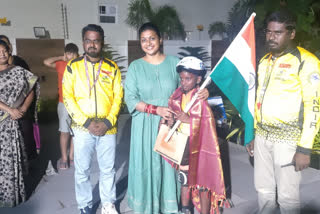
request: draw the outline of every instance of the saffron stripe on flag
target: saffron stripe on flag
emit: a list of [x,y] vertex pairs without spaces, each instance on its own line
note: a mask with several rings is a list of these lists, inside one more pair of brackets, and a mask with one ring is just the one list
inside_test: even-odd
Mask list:
[[247,28],[246,28],[242,34],[243,39],[244,38],[248,45],[248,47],[251,47],[251,61],[255,71],[256,67],[256,62],[255,45],[255,36],[254,25],[254,21],[250,22]]

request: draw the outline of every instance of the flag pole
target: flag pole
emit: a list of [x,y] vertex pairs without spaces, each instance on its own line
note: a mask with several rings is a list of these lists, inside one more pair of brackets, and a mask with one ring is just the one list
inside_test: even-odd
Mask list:
[[[231,43],[227,49],[216,64],[212,70],[203,83],[200,87],[199,90],[201,90],[205,88],[209,83],[211,81],[211,77],[210,76],[215,69],[217,67],[224,57],[226,53],[231,46],[234,41],[235,41],[237,37],[241,36],[243,32],[250,23],[252,19],[256,16],[256,13],[253,12],[249,18],[243,26],[237,35]],[[181,123],[181,122],[179,119],[169,131],[167,136],[164,141],[167,142],[168,142],[171,137],[176,129],[178,128]],[[197,94],[195,94],[192,98],[190,102],[185,106],[187,107],[183,110],[186,114],[190,109],[196,100],[197,98]]]

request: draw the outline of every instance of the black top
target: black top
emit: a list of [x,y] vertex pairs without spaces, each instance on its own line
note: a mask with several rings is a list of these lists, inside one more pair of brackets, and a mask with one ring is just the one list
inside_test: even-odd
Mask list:
[[30,71],[30,69],[28,65],[25,60],[18,56],[16,55],[11,56],[13,57],[13,64],[24,68],[25,69]]

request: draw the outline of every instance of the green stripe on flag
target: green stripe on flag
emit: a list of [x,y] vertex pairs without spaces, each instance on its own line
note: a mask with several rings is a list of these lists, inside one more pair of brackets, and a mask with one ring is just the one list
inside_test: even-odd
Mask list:
[[251,141],[254,137],[254,120],[253,116],[250,112],[248,106],[248,85],[247,83],[233,63],[225,57],[214,70],[210,76],[215,83],[220,89],[228,98],[238,111],[241,117],[245,124],[245,145]]

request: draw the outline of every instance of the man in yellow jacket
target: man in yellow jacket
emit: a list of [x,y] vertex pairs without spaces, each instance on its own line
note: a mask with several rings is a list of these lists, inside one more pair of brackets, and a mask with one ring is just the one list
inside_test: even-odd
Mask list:
[[263,57],[260,62],[258,72],[258,85],[255,109],[255,122],[256,134],[255,141],[250,143],[248,147],[248,151],[250,155],[254,156],[254,174],[255,186],[258,193],[258,198],[260,213],[274,213],[278,203],[282,213],[300,213],[299,186],[301,178],[301,171],[309,166],[310,162],[310,155],[314,139],[319,129],[319,125],[320,113],[319,109],[320,83],[320,62],[314,55],[304,49],[293,44],[293,40],[295,37],[295,18],[286,11],[272,13],[267,19],[266,38],[267,46],[271,52]]
[[92,214],[92,189],[89,177],[90,175],[90,162],[96,149],[100,173],[99,185],[100,197],[102,205],[102,214],[117,214],[114,204],[116,199],[115,178],[115,171],[114,166],[117,128],[116,124],[122,101],[123,95],[123,89],[121,83],[121,74],[119,69],[115,62],[102,57],[101,53],[104,42],[104,31],[99,25],[90,24],[82,29],[83,47],[86,54],[69,62],[64,73],[63,80],[63,100],[66,108],[72,119],[72,127],[74,134],[74,153],[75,175],[75,183],[76,199],[81,213]]

